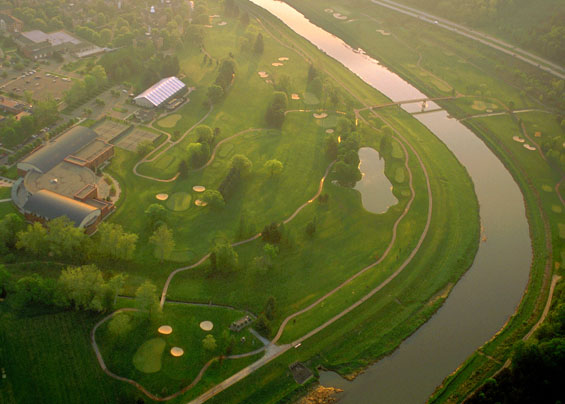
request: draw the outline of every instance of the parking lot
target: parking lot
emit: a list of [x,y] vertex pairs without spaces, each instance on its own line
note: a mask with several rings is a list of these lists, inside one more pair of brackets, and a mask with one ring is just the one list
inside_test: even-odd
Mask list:
[[19,96],[23,96],[26,91],[31,91],[34,100],[44,100],[50,97],[56,100],[62,99],[65,91],[69,90],[72,85],[72,82],[70,78],[58,76],[41,71],[40,72],[32,73],[34,71],[26,71],[16,78],[2,85],[1,90],[7,93],[13,93]]

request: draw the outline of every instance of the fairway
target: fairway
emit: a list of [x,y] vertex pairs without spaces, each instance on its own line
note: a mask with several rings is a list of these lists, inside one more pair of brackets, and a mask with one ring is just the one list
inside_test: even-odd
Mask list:
[[160,371],[162,364],[162,357],[166,344],[164,339],[160,338],[154,338],[143,343],[136,352],[132,360],[136,369],[144,373],[154,373]]
[[166,205],[170,210],[178,212],[186,210],[191,206],[191,202],[192,198],[190,194],[185,192],[178,192],[171,195],[166,202]]
[[180,114],[172,114],[160,119],[157,123],[158,125],[164,128],[173,128],[175,127],[177,123],[182,117]]

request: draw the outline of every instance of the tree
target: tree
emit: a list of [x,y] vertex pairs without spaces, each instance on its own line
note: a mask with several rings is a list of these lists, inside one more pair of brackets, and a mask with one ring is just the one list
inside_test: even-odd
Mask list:
[[253,51],[254,49],[254,53],[258,54],[262,54],[264,50],[264,44],[263,37],[261,33],[258,33],[255,41]]
[[154,317],[160,313],[160,309],[156,286],[149,281],[145,281],[144,283],[140,285],[136,291],[135,296],[136,307],[142,312],[149,312],[150,317]]
[[123,277],[118,275],[117,281],[111,283],[104,280],[102,273],[95,265],[87,265],[79,267],[69,267],[62,271],[57,283],[58,289],[57,303],[64,307],[72,306],[76,309],[99,311],[105,311],[112,307],[115,296],[123,281]]
[[267,301],[265,308],[265,315],[267,319],[271,321],[274,319],[276,312],[276,299],[272,296],[270,296]]
[[267,171],[269,172],[270,176],[270,177],[277,176],[281,174],[283,170],[283,165],[279,160],[273,159],[267,161],[264,166]]
[[222,87],[218,85],[214,84],[208,88],[208,97],[213,105],[219,102],[222,98],[224,94],[224,91]]
[[100,256],[120,259],[125,260],[131,260],[135,251],[138,236],[133,233],[128,233],[124,231],[121,225],[106,222],[102,222],[98,228],[98,253]]
[[225,202],[223,197],[221,193],[219,191],[215,190],[207,190],[203,193],[202,198],[202,200],[208,204],[210,206],[214,208],[222,208],[225,206]]
[[285,112],[287,108],[288,103],[288,99],[286,93],[279,91],[275,91],[273,97],[271,104],[267,110],[266,115],[266,120],[268,124],[274,127],[280,128],[283,124],[285,119]]
[[215,351],[217,347],[217,344],[215,339],[212,334],[208,334],[202,341],[203,347],[205,350],[210,351]]
[[202,166],[208,161],[210,154],[210,149],[208,143],[190,143],[187,147],[188,160],[193,168],[197,168]]
[[240,24],[245,27],[249,24],[250,21],[249,14],[246,12],[242,14],[240,18]]
[[87,237],[83,229],[77,227],[65,215],[52,220],[47,223],[47,227],[48,231],[46,237],[50,253],[56,257],[71,257],[81,253],[84,244]]
[[155,250],[154,253],[155,257],[159,258],[162,263],[165,259],[169,257],[172,251],[174,250],[175,244],[172,232],[164,223],[156,230],[149,239],[149,242],[155,246]]
[[247,176],[251,173],[253,164],[245,155],[239,154],[235,154],[231,161],[231,167],[237,170],[242,178]]
[[146,209],[145,214],[147,216],[150,229],[156,229],[160,225],[164,224],[165,220],[166,220],[167,212],[164,206],[157,203],[152,204]]
[[328,134],[324,139],[326,154],[331,160],[335,160],[337,158],[338,150],[338,142],[334,135]]
[[24,221],[17,215],[13,213],[9,213],[0,220],[0,252],[5,253],[9,249],[16,247],[17,237],[18,232],[23,231],[25,227]]
[[209,126],[205,125],[200,125],[194,130],[197,140],[198,143],[207,143],[210,147],[213,144],[215,135],[211,128]]
[[18,231],[16,246],[19,249],[23,249],[34,255],[42,255],[46,254],[48,249],[47,236],[47,230],[40,222],[35,222],[32,224],[27,226],[27,230]]
[[335,165],[335,175],[337,180],[342,186],[349,187],[353,187],[362,177],[358,167],[354,166],[348,164],[343,161],[338,161]]
[[261,234],[262,236],[262,240],[265,242],[273,244],[279,244],[282,238],[282,233],[280,229],[279,228],[278,224],[273,222],[269,225],[265,226]]
[[257,332],[264,336],[264,337],[269,338],[271,334],[271,326],[270,322],[265,315],[266,314],[260,314],[258,318],[255,323],[255,328]]
[[212,271],[229,272],[234,271],[238,265],[238,255],[235,251],[231,245],[224,241],[218,241],[212,249],[210,257],[211,267]]

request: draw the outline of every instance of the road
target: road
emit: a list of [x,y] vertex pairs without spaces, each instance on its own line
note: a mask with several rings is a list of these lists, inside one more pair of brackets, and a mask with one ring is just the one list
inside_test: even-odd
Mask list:
[[524,62],[536,67],[561,79],[565,79],[565,68],[522,49],[489,35],[474,30],[464,26],[408,6],[387,0],[371,0],[373,4],[381,6],[419,19],[419,20],[427,22],[456,33],[500,51]]

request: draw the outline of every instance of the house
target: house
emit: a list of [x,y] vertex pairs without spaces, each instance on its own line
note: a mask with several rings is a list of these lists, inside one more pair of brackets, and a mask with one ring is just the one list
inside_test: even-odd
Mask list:
[[14,114],[18,114],[26,109],[26,104],[21,101],[8,98],[0,95],[0,110],[6,113]]
[[179,98],[188,91],[187,86],[181,80],[174,76],[169,77],[161,80],[134,98],[134,102],[138,105],[145,108],[156,108],[166,104],[167,102],[176,98]]
[[239,332],[248,325],[252,323],[253,319],[248,315],[245,316],[231,323],[230,328],[229,326],[230,330],[231,330],[235,332]]
[[6,32],[10,33],[21,32],[23,29],[23,22],[15,17],[5,13],[0,13],[0,32]]
[[89,235],[95,231],[99,222],[114,209],[113,203],[106,200],[110,192],[109,185],[94,171],[114,155],[114,146],[99,138],[97,133],[90,129],[82,126],[76,126],[36,150],[17,165],[20,177],[12,187],[12,201],[29,221],[38,221],[43,223],[61,216],[66,216],[78,227],[84,229]]

